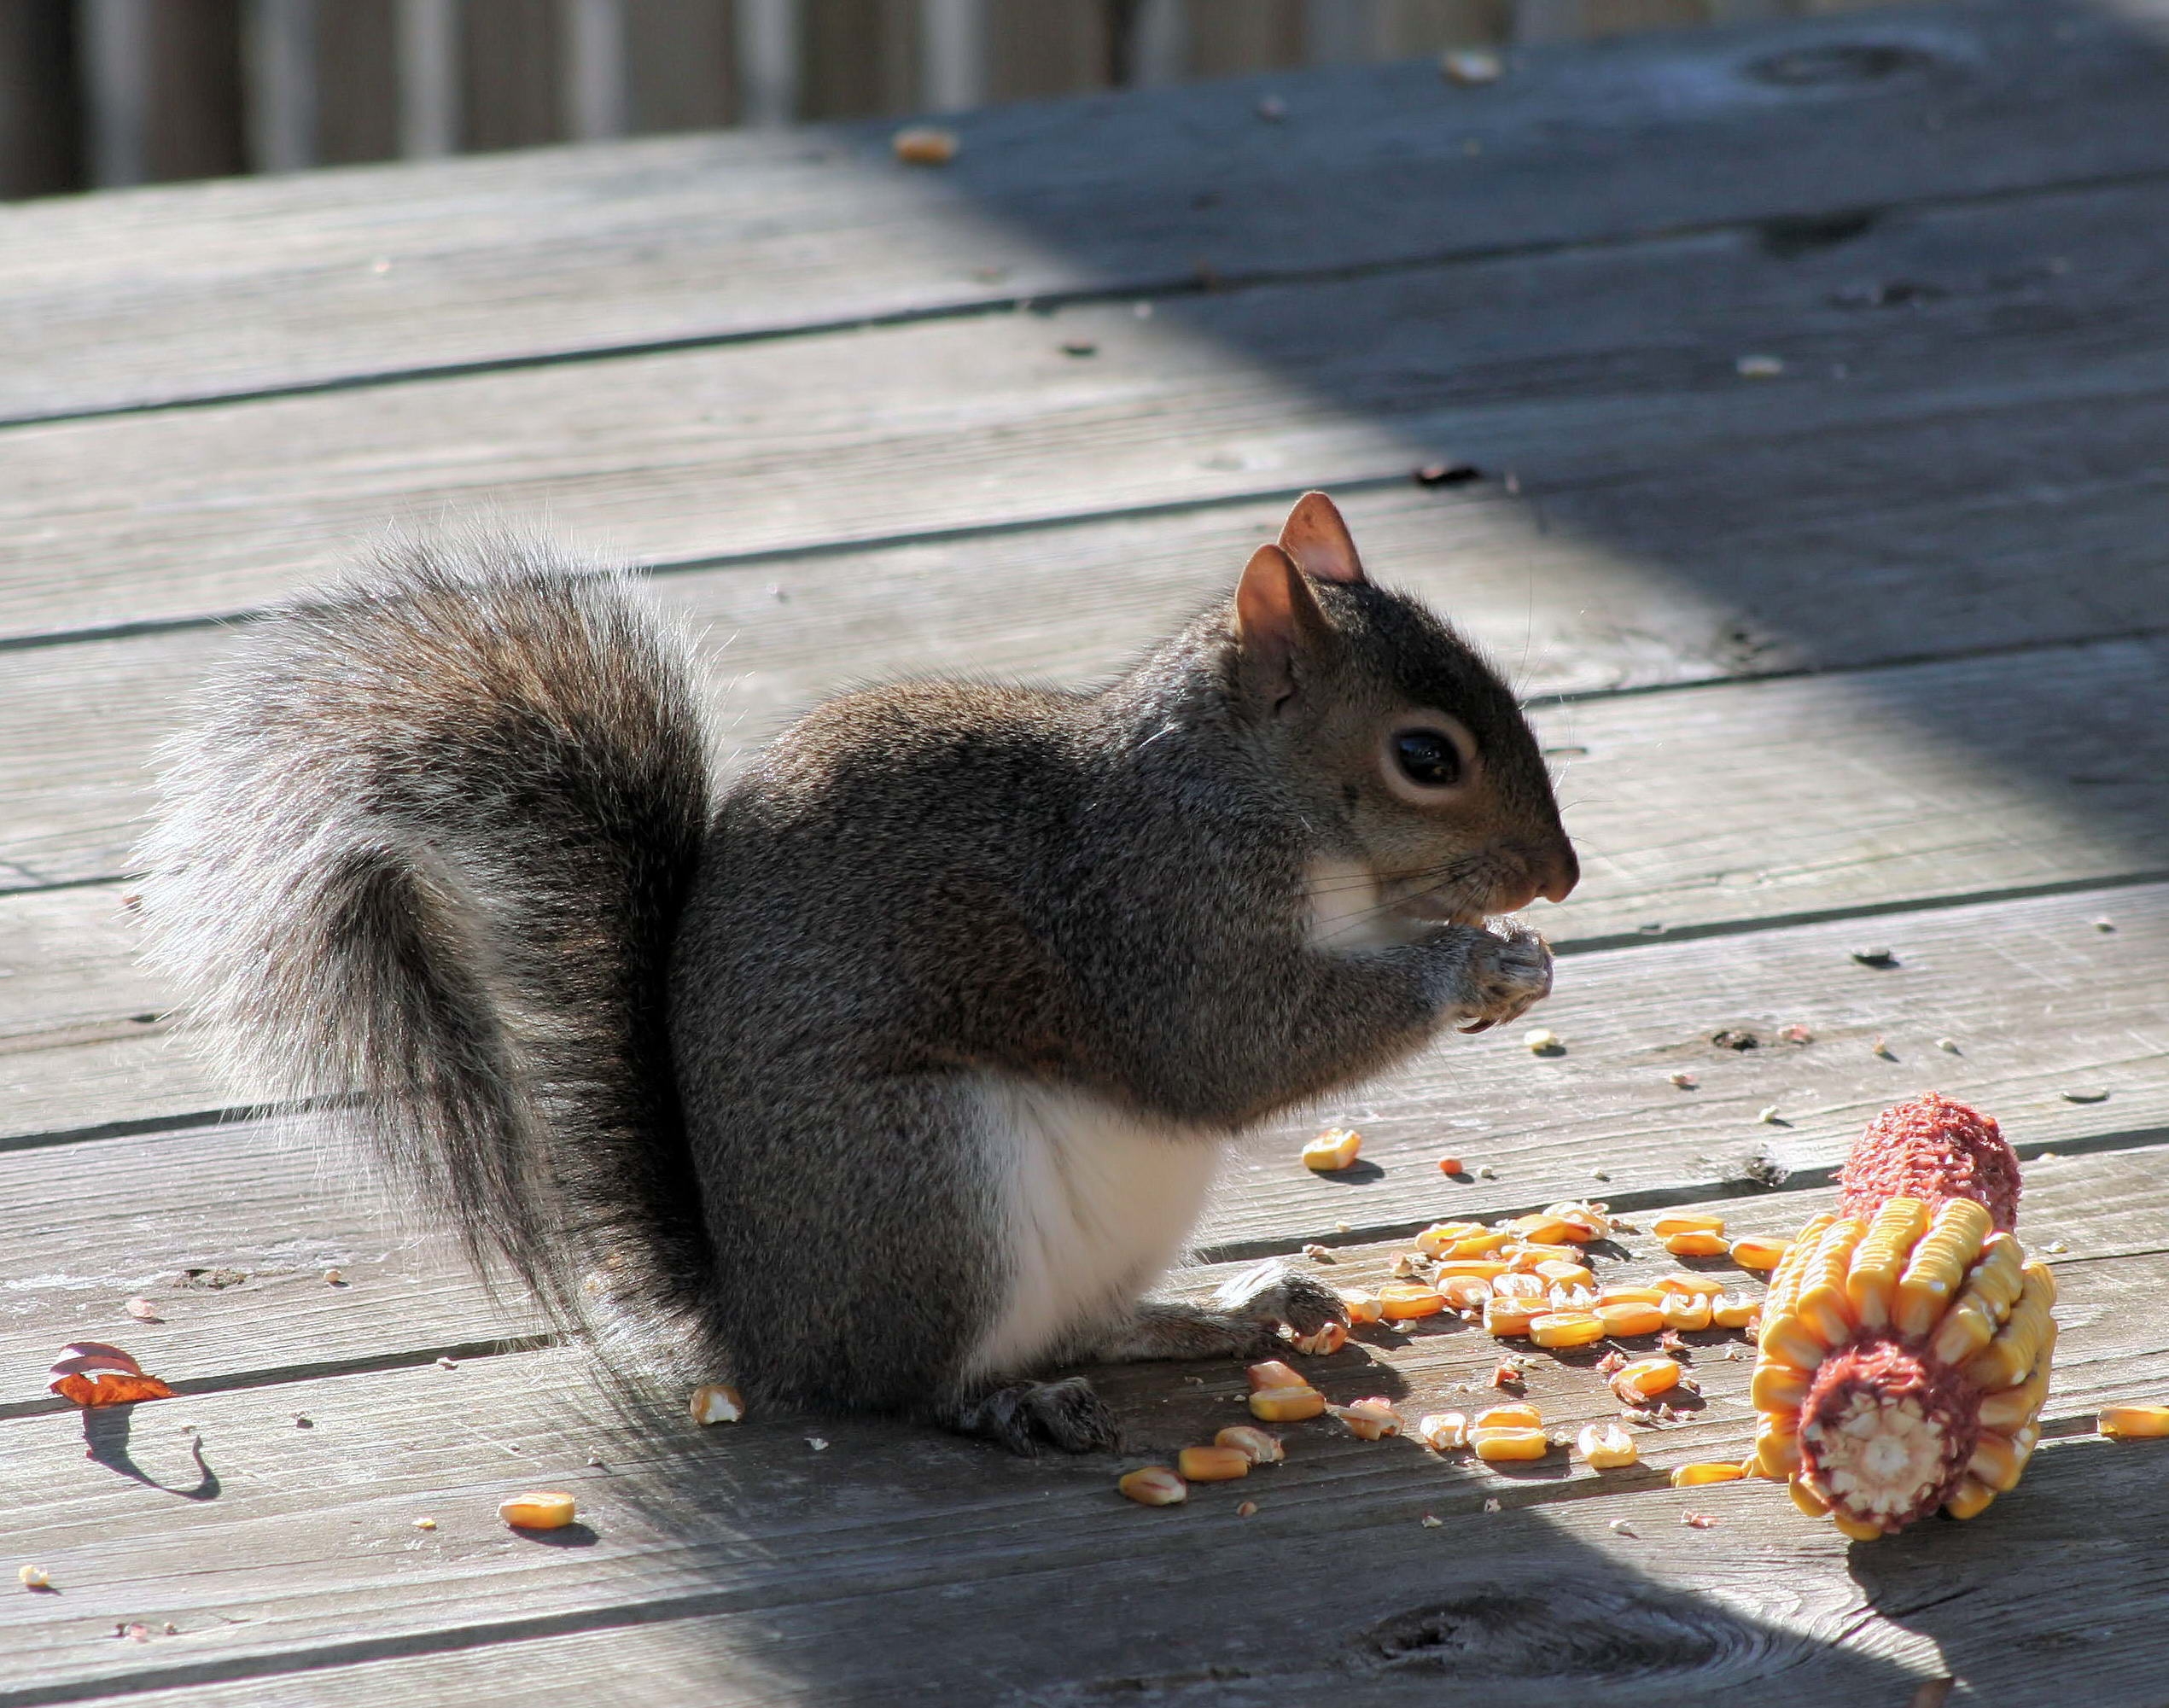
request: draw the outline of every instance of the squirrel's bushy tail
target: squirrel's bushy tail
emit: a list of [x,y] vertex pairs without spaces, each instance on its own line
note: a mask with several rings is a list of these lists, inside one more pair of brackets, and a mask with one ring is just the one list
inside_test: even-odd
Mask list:
[[669,1059],[666,981],[671,941],[706,829],[708,755],[685,645],[615,577],[565,563],[537,548],[496,541],[452,548],[389,547],[370,574],[279,611],[247,636],[239,659],[212,685],[196,727],[166,747],[161,810],[143,851],[152,959],[177,976],[236,1067],[265,1095],[313,1099],[359,1116],[370,1138],[429,1207],[446,1209],[478,1265],[504,1264],[558,1315],[582,1315],[581,1272],[593,1263],[663,1308],[689,1308],[708,1265]]

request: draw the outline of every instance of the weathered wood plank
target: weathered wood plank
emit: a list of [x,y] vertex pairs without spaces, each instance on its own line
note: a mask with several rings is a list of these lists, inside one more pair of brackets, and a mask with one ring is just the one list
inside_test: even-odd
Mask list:
[[1443,84],[1428,61],[1276,80],[1291,108],[1285,124],[1260,123],[1256,82],[999,108],[959,117],[964,153],[939,175],[890,164],[887,125],[689,138],[160,192],[0,212],[0,324],[11,330],[0,413],[17,417],[335,382],[397,370],[544,359],[568,352],[761,333],[1084,290],[1165,289],[1208,266],[1225,278],[1527,245],[1583,242],[1694,224],[1782,218],[1781,242],[1813,242],[1816,213],[2169,168],[2169,149],[2150,121],[2169,87],[2157,49],[2140,28],[2095,9],[2011,2],[1608,43],[1603,51],[1519,53],[1507,81],[1475,91]]
[[[2029,1164],[2028,1231],[2088,1262],[2169,1248],[2169,1186],[2153,1185],[2169,1118],[2160,1067],[2169,1049],[2161,967],[2169,947],[2169,885],[2119,896],[2113,934],[2093,929],[2099,899],[2077,896],[1902,917],[1886,923],[1906,965],[1884,973],[1851,965],[1841,927],[1821,926],[1595,954],[1568,961],[1551,1018],[1570,1045],[1565,1058],[1541,1062],[1513,1044],[1456,1040],[1354,1105],[1372,1167],[1348,1181],[1311,1176],[1294,1161],[1296,1129],[1269,1134],[1239,1151],[1201,1241],[1208,1250],[1246,1254],[1407,1232],[1437,1216],[1496,1215],[1583,1195],[1639,1206],[1732,1192],[1742,1230],[1785,1232],[1869,1114],[1933,1083],[1996,1113],[2026,1154],[2061,1153]],[[381,1355],[532,1330],[532,1320],[482,1298],[442,1238],[414,1238],[375,1191],[355,1187],[268,1122],[0,1150],[0,1201],[12,1205],[8,1315],[0,1319],[0,1391],[31,1391],[51,1347],[81,1335],[110,1338],[135,1293],[172,1300],[169,1324],[128,1332],[170,1352],[177,1375]],[[248,1291],[175,1293],[167,1278],[189,1267],[239,1268],[256,1277]],[[143,1100],[187,1095],[190,1081],[172,1064],[141,1070]],[[1790,1169],[1793,1191],[1759,1196],[1743,1169],[1758,1155]],[[1713,1030],[1751,1026],[1765,1046],[1739,1054],[1708,1044]],[[50,1106],[77,1116],[101,1112],[100,1095],[59,1087]],[[1496,1178],[1445,1180],[1434,1163],[1449,1149]],[[1813,1029],[1810,1045],[1781,1043],[1777,1029],[1799,1019]],[[1682,1093],[1665,1076],[1683,1065],[1700,1075],[1701,1089]],[[1361,1279],[1370,1259],[1352,1251],[1335,1273]],[[1775,1102],[1787,1124],[1759,1125],[1754,1111]],[[349,1288],[324,1286],[325,1267],[345,1269]],[[1869,1053],[1875,1036],[1886,1036],[1897,1061]],[[2100,1102],[2067,1102],[2065,1091],[2110,1093]]]
[[[316,578],[347,539],[394,522],[495,515],[646,560],[673,563],[1215,502],[1313,485],[1391,478],[1439,457],[1513,471],[1538,496],[1696,469],[1735,479],[1731,516],[1757,498],[1813,485],[1880,504],[1903,495],[1885,466],[1894,461],[1948,491],[1951,456],[2002,431],[2040,436],[2034,417],[2084,418],[2088,430],[2052,455],[2060,478],[2027,487],[2024,503],[2071,507],[2115,434],[2117,421],[2151,422],[2169,379],[2169,185],[2141,185],[1916,212],[1834,248],[1781,254],[1729,233],[1200,297],[1139,320],[1125,305],[871,329],[855,333],[20,429],[11,434],[0,509],[0,634],[20,637],[240,611]],[[1690,582],[1729,582],[1732,560],[1711,545],[1660,567]],[[1736,357],[1773,349],[1793,365],[1776,381],[1740,378]],[[1864,306],[1862,283],[1913,282],[1904,312]],[[1867,536],[1885,584],[1915,542]],[[2008,491],[1975,488],[1976,502],[2010,503]]]
[[[887,1621],[914,1590],[949,1590],[947,1619],[928,1617],[927,1664],[976,1661],[954,1618],[983,1619],[986,1604],[957,1585],[1061,1573],[1076,1628],[1140,1636],[1118,1614],[1140,1584],[1163,1588],[1239,1545],[1249,1571],[1208,1571],[1183,1610],[1192,1634],[1246,1628],[1249,1663],[1265,1674],[1287,1670],[1321,1635],[1345,1641],[1406,1597],[1466,1593],[1489,1576],[1568,1583],[1590,1577],[1671,1600],[1688,1588],[1728,1594],[1738,1565],[1789,1556],[1769,1637],[1793,1668],[1845,1628],[1797,1623],[1840,1582],[1844,1553],[1765,1487],[1683,1495],[1653,1485],[1655,1470],[1691,1459],[1738,1454],[1751,1433],[1746,1362],[1724,1360],[1712,1335],[1692,1360],[1705,1393],[1696,1423],[1643,1437],[1651,1469],[1601,1479],[1560,1460],[1510,1476],[1436,1460],[1408,1443],[1356,1443],[1328,1422],[1290,1429],[1290,1462],[1237,1490],[1201,1489],[1192,1508],[1150,1525],[1111,1498],[1105,1460],[1024,1465],[887,1425],[820,1422],[825,1449],[809,1449],[805,1421],[770,1418],[708,1437],[598,1409],[562,1359],[522,1355],[217,1394],[95,1421],[88,1461],[67,1444],[85,1425],[69,1414],[1,1422],[0,1500],[15,1546],[51,1567],[63,1596],[0,1601],[22,1684],[99,1679],[139,1688],[168,1668],[208,1680],[337,1658],[360,1637],[382,1653],[718,1614],[722,1632],[825,1614],[831,1638]],[[2079,1379],[2051,1402],[2053,1442],[2023,1487],[1969,1532],[1935,1524],[1869,1555],[1886,1584],[2069,1543],[2104,1499],[2164,1501],[2148,1451],[2076,1438],[2100,1402],[2154,1391],[2169,1375],[2169,1353],[2139,1303],[2159,1294],[2165,1257],[2067,1264],[2060,1366]],[[1496,1348],[1479,1332],[1455,1328],[1408,1337],[1383,1336],[1315,1367],[1329,1392],[1391,1391],[1411,1409],[1471,1403]],[[1240,1414],[1241,1381],[1217,1370],[1193,1386],[1166,1367],[1104,1373],[1141,1458],[1157,1456]],[[491,1510],[505,1489],[539,1482],[574,1486],[592,1526],[573,1549],[545,1549],[504,1535]],[[1537,1361],[1529,1391],[1560,1425],[1609,1413],[1609,1398],[1580,1359]],[[2131,1185],[2161,1201],[2158,1172],[2142,1158],[2093,1158],[2092,1205]],[[135,1618],[179,1627],[170,1647],[85,1646],[85,1634]],[[1046,1682],[1103,1664],[1099,1638],[1065,1629]],[[2047,1586],[2009,1568],[1965,1592],[2038,1598]],[[1688,1507],[1720,1516],[1692,1548],[1666,1549]],[[1226,1526],[1240,1495],[1263,1508],[1238,1539]],[[2121,1558],[2125,1606],[2149,1576]],[[1287,1577],[1277,1562],[1307,1548],[1313,1570]],[[1543,1520],[1539,1527],[1485,1511],[1489,1500]],[[1427,1562],[1416,1594],[1394,1568]],[[1393,1534],[1429,1554],[1373,1547]],[[2103,1534],[2136,1540],[2126,1513]],[[1364,1563],[1321,1573],[1319,1557]]]

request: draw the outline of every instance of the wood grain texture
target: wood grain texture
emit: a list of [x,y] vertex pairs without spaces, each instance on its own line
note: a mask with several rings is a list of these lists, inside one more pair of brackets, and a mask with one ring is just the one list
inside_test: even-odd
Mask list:
[[[1577,1586],[1602,1587],[1616,1645],[1574,1659],[1576,1670],[1635,1673],[1645,1619],[1711,1595],[1722,1611],[1713,1628],[1641,1685],[1787,1678],[1818,1703],[1895,1664],[1924,1664],[1917,1588],[1933,1581],[1966,1607],[1931,1624],[1949,1668],[1971,1678],[1977,1661],[2032,1676],[1988,1635],[2023,1606],[2030,1631],[2063,1626],[2032,1560],[2078,1571],[2061,1594],[2109,1594],[2136,1631],[2151,1603],[2130,1548],[2159,1546],[2160,1477],[2146,1447],[2113,1448],[2087,1433],[2098,1404],[2154,1393],[2169,1376],[2169,1345],[2142,1306],[2163,1285],[2162,1188],[2153,1157],[2087,1158],[2063,1186],[2081,1220],[2119,1200],[2151,1215],[2157,1242],[2149,1255],[2064,1264],[2058,1387],[2046,1446],[2022,1487],[1971,1529],[1933,1524],[1864,1553],[1802,1519],[1766,1484],[1677,1494],[1657,1480],[1670,1464],[1739,1454],[1752,1432],[1745,1362],[1721,1356],[1732,1335],[1699,1335],[1690,1360],[1703,1391],[1687,1425],[1643,1435],[1644,1467],[1601,1478],[1555,1459],[1504,1474],[1405,1443],[1358,1443],[1329,1420],[1288,1429],[1289,1460],[1233,1489],[1201,1488],[1182,1513],[1142,1515],[1114,1499],[1107,1460],[1023,1463],[883,1424],[772,1417],[714,1433],[612,1408],[562,1355],[522,1355],[189,1396],[88,1425],[61,1414],[0,1420],[0,1501],[15,1547],[48,1565],[62,1595],[0,1599],[0,1619],[27,1703],[44,1678],[141,1688],[161,1676],[207,1682],[421,1648],[519,1664],[505,1639],[615,1632],[664,1620],[775,1692],[901,1685],[895,1650],[865,1652],[872,1630],[912,1630],[911,1683],[1018,1663],[1022,1648],[985,1649],[971,1634],[999,1623],[1033,1629],[1058,1579],[1065,1606],[1092,1609],[1006,1688],[1089,1681],[1123,1655],[1161,1691],[1206,1682],[1193,1671],[1213,1654],[1239,1664],[1238,1681],[1349,1665],[1401,1621],[1505,1583],[1569,1611],[1544,1631],[1552,1653],[1578,1656]],[[1390,1393],[1408,1411],[1478,1404],[1497,1344],[1457,1325],[1381,1335],[1310,1367],[1331,1394]],[[1165,1365],[1099,1373],[1131,1435],[1126,1464],[1159,1457],[1243,1413],[1239,1374]],[[505,1534],[492,1511],[506,1490],[539,1483],[574,1489],[588,1528],[557,1549]],[[1470,1692],[1517,1668],[1495,1635],[1470,1657],[1410,1641],[1378,1678]],[[1609,1414],[1612,1403],[1583,1356],[1537,1356],[1526,1387],[1555,1425]],[[135,1618],[173,1637],[84,1652],[83,1634]],[[2083,1637],[2111,1658],[2131,1645],[2096,1628]],[[1634,1274],[1671,1262],[1646,1254],[1608,1268]],[[1192,1574],[1178,1607],[1137,1622]],[[1485,1608],[1461,1606],[1467,1635],[1485,1629]],[[1714,1513],[1715,1530],[1683,1528],[1684,1510]],[[2112,1659],[2109,1686],[2146,1675]],[[1246,1523],[1231,1511],[1245,1496],[1262,1509]],[[1212,1570],[1235,1547],[1246,1571]]]
[[[10,434],[0,500],[0,636],[25,637],[242,611],[318,579],[357,536],[492,516],[646,562],[680,563],[1022,525],[1403,476],[1414,465],[1455,458],[1518,480],[1543,506],[1636,478],[1731,489],[1722,511],[1736,523],[1764,499],[1798,515],[1804,487],[1869,508],[1851,536],[1876,569],[1864,598],[1934,550],[1903,525],[1912,481],[1949,493],[1979,447],[2013,435],[2043,450],[2038,479],[1974,487],[1974,503],[2032,512],[2040,539],[2100,484],[2159,499],[2160,475],[2113,449],[2119,421],[2141,435],[2169,384],[2169,184],[2076,192],[1914,213],[1801,254],[1732,232],[1199,297],[1139,320],[1126,304],[951,321],[20,429]],[[1655,565],[1698,586],[1729,582],[1732,560],[1705,527],[1700,549]],[[2142,559],[2114,510],[2075,534],[2114,562]],[[1776,380],[1742,379],[1734,364],[1745,353],[1775,353],[1791,364]],[[1918,283],[1900,309],[1857,300],[1863,283]],[[2106,579],[2081,585],[2057,603],[2129,603]],[[1560,525],[1600,528],[1602,501]],[[1635,536],[1591,542],[1631,557]]]
[[1811,217],[1862,207],[2164,170],[2169,149],[2149,120],[2169,84],[2146,32],[2094,7],[2008,3],[1799,21],[1752,33],[1686,32],[1583,51],[1517,53],[1513,77],[1483,90],[1444,85],[1429,61],[1307,74],[1285,124],[1261,124],[1251,83],[1021,105],[961,117],[962,156],[941,174],[890,164],[886,124],[774,137],[724,135],[452,162],[417,173],[367,169],[0,212],[0,318],[13,358],[0,379],[0,411],[17,418],[679,340],[744,335],[1076,291],[1157,289],[1193,279],[1202,260],[1222,278],[1536,244],[1590,242],[1684,225]]

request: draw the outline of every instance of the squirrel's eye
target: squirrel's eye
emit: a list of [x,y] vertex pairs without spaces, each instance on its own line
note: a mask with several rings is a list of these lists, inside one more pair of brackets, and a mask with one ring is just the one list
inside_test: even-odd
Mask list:
[[1459,781],[1462,772],[1461,757],[1451,739],[1442,732],[1423,729],[1401,731],[1394,738],[1394,755],[1402,772],[1413,782],[1426,787],[1440,788],[1449,786]]

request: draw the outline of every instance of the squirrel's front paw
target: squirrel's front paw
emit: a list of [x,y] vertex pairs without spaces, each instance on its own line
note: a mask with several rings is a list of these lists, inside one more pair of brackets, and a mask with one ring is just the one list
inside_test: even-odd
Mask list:
[[1466,989],[1456,1005],[1460,1031],[1474,1034],[1513,1020],[1551,992],[1553,959],[1548,946],[1539,935],[1517,924],[1499,936],[1486,931],[1470,947]]
[[1282,1268],[1277,1260],[1268,1260],[1233,1278],[1216,1295],[1215,1304],[1231,1314],[1277,1326],[1284,1325],[1299,1338],[1315,1335],[1330,1322],[1346,1323],[1346,1309],[1334,1291],[1312,1278]]

